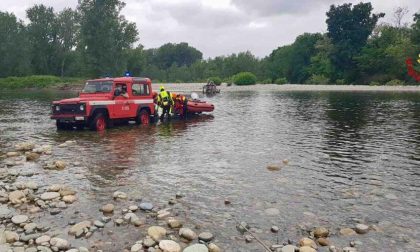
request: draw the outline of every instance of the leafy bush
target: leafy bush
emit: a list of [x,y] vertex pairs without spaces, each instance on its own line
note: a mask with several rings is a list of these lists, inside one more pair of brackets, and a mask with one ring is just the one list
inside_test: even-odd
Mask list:
[[249,72],[242,72],[233,76],[233,82],[237,85],[252,85],[256,84],[257,80],[257,78],[253,73]]
[[405,82],[397,79],[394,79],[389,81],[384,85],[391,86],[401,86],[405,85]]
[[288,80],[284,77],[280,77],[282,78],[279,78],[275,80],[275,84],[281,85],[289,83],[288,82]]
[[373,81],[369,83],[369,86],[380,86],[381,84],[380,83],[376,81]]
[[266,79],[260,82],[262,84],[272,84],[273,83],[271,79]]
[[77,78],[62,78],[54,76],[33,75],[35,76],[18,77],[14,77],[0,78],[0,90],[5,88],[9,89],[18,88],[43,88],[53,86],[60,86],[70,84],[82,84],[84,80]]
[[211,77],[207,79],[209,80],[207,81],[212,81],[214,84],[218,86],[222,84],[222,79],[218,77]]
[[337,79],[336,82],[337,85],[345,85],[346,83],[347,82],[343,79]]
[[330,80],[326,77],[323,75],[317,75],[315,74],[313,75],[308,79],[306,83],[309,84],[314,84],[319,85],[324,84],[328,84]]

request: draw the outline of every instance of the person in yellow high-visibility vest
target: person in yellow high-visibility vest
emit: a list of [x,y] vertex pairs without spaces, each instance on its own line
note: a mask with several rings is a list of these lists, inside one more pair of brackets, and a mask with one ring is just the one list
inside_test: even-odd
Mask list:
[[158,96],[158,104],[162,109],[163,111],[160,119],[163,121],[166,113],[168,115],[168,119],[172,118],[171,117],[170,113],[172,105],[174,103],[171,95],[169,91],[166,91],[164,87],[162,85],[160,88],[160,92]]

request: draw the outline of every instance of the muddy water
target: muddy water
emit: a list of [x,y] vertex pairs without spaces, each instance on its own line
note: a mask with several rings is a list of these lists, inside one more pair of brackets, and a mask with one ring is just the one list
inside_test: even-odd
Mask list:
[[[38,220],[65,234],[70,220],[98,219],[101,215],[98,210],[102,204],[112,202],[112,193],[117,190],[127,192],[133,204],[141,199],[163,207],[178,191],[186,196],[173,208],[191,226],[198,225],[216,235],[216,244],[228,251],[263,251],[256,242],[247,245],[235,228],[236,221],[247,221],[259,237],[268,243],[281,243],[290,239],[295,241],[307,234],[306,230],[319,225],[330,227],[334,234],[342,227],[352,227],[359,222],[376,226],[383,231],[348,237],[333,235],[330,240],[337,246],[347,246],[350,240],[362,241],[359,251],[418,251],[420,232],[420,93],[316,92],[269,92],[261,90],[227,92],[207,99],[215,104],[216,109],[211,116],[202,116],[185,122],[178,121],[146,127],[124,126],[109,130],[103,134],[87,131],[56,132],[54,123],[49,118],[50,102],[55,99],[74,96],[72,93],[20,93],[0,93],[0,151],[7,152],[17,142],[27,141],[54,145],[53,156],[43,156],[38,163],[28,163],[13,169],[35,172],[33,177],[19,177],[18,181],[34,180],[46,185],[61,183],[72,186],[78,191],[79,201],[58,216],[40,215]],[[107,251],[118,251],[144,237],[144,230],[130,226],[111,227],[87,240],[71,240],[72,244],[90,246],[94,245]],[[71,165],[62,171],[44,171],[41,165],[49,160],[66,160]],[[268,164],[280,164],[284,158],[291,161],[279,171],[273,172],[266,170]],[[61,148],[55,147],[68,140],[76,140],[76,144]],[[270,234],[272,224],[280,227],[279,234]],[[121,202],[116,207],[127,207],[129,203]],[[228,199],[233,203],[225,206],[224,198]]]

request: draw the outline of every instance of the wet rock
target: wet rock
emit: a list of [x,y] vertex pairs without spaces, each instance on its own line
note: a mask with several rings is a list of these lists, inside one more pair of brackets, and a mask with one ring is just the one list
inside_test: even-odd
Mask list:
[[127,194],[123,192],[117,191],[115,193],[114,191],[113,198],[116,199],[121,199],[123,200],[128,198]]
[[246,243],[251,243],[252,242],[254,238],[250,235],[245,235],[245,239]]
[[19,224],[27,222],[29,218],[27,217],[29,216],[23,215],[15,215],[17,216],[13,216],[11,220],[12,220],[13,223],[18,225]]
[[49,192],[58,192],[64,187],[61,185],[55,184],[50,186],[47,188],[48,193]]
[[356,248],[350,247],[344,247],[343,250],[343,252],[357,252]]
[[131,205],[130,207],[129,205],[129,210],[133,212],[137,211],[139,207],[135,205]]
[[133,213],[127,213],[126,215],[125,213],[124,220],[130,223],[132,223],[132,221],[134,221],[138,219],[140,219]]
[[16,145],[15,146],[16,151],[31,151],[35,146],[35,144],[31,142],[26,142],[24,143],[20,143]]
[[36,252],[39,250],[37,248],[31,247],[32,248],[28,248],[24,251],[27,252]]
[[322,237],[317,240],[317,241],[320,246],[330,246],[331,244],[329,240],[325,238]]
[[355,231],[359,234],[366,234],[369,230],[369,226],[368,226],[364,224],[357,224],[355,228]]
[[209,252],[221,252],[221,250],[216,244],[212,243],[210,243],[209,245],[208,243],[208,248]]
[[304,246],[299,248],[299,252],[317,252],[315,249],[309,246]]
[[167,221],[167,223],[169,227],[174,229],[175,228],[181,228],[183,225],[180,221],[174,218],[169,218]]
[[31,240],[35,240],[39,237],[43,235],[39,233],[37,233],[33,234],[25,235],[25,234],[20,236],[20,241],[25,242],[27,242]]
[[165,236],[167,232],[166,229],[158,226],[152,226],[148,228],[148,235],[153,239],[156,241],[158,241]]
[[180,252],[181,250],[181,248],[179,244],[171,240],[163,240],[159,242],[159,248],[164,252]]
[[0,219],[11,218],[12,216],[12,211],[8,208],[5,206],[1,206],[0,204]]
[[74,190],[66,188],[63,188],[59,190],[60,196],[62,197],[67,196],[74,195],[77,193]]
[[312,239],[306,238],[302,238],[299,242],[299,246],[302,247],[306,246],[311,247],[315,249],[317,249],[317,245],[316,244]]
[[120,225],[124,223],[124,220],[121,218],[117,218],[119,219],[114,220],[114,222],[116,225]]
[[37,244],[40,245],[48,242],[48,244],[51,239],[51,237],[46,235],[44,235],[39,237],[35,240],[36,245]]
[[167,210],[169,209],[164,209],[157,212],[157,218],[160,219],[164,219],[170,216],[172,214]]
[[142,218],[137,218],[139,217],[132,219],[131,218],[131,223],[136,226],[139,227],[137,226],[141,226],[145,224],[146,220]]
[[275,226],[272,226],[271,228],[271,232],[276,233],[280,232],[279,231],[279,227]]
[[56,192],[46,192],[42,194],[40,198],[43,200],[52,200],[60,197],[60,194]]
[[4,234],[5,238],[7,243],[13,243],[17,241],[19,241],[19,234],[15,233],[17,232],[5,231]]
[[246,222],[242,222],[236,226],[236,229],[242,234],[243,234],[247,231],[245,230],[250,228],[250,227]]
[[9,201],[13,204],[20,204],[26,201],[25,195],[22,191],[16,190],[18,191],[14,191],[10,193],[9,194]]
[[78,233],[79,235],[84,233],[84,229],[87,228],[88,228],[92,225],[91,221],[83,221],[81,222],[80,222],[71,227],[69,231],[69,234],[77,236]]
[[51,252],[53,251],[49,248],[44,246],[37,246],[38,251],[41,252]]
[[52,246],[53,246],[57,248],[59,250],[65,250],[70,248],[70,243],[66,240],[65,240],[61,238],[55,237],[50,240],[51,247]]
[[105,224],[100,221],[94,221],[93,225],[94,223],[94,227],[95,226],[99,228],[103,228]]
[[32,181],[29,181],[25,183],[25,188],[32,189],[32,190],[36,190],[40,187],[39,186],[36,182]]
[[224,202],[225,205],[230,205],[231,204],[231,200],[227,199],[225,199]]
[[187,247],[182,251],[184,252],[207,252],[209,251],[207,247],[205,245],[201,244],[193,244],[195,245],[191,245]]
[[338,251],[336,247],[334,246],[330,246],[329,248],[329,252],[337,252]]
[[29,223],[24,226],[25,233],[30,234],[28,233],[32,233],[37,227],[37,224],[35,223]]
[[270,165],[268,165],[267,168],[269,171],[278,171],[282,168],[278,165],[272,164]]
[[113,204],[107,204],[101,207],[101,211],[104,213],[113,213],[114,209],[115,208]]
[[146,202],[142,203],[139,205],[139,206],[141,210],[146,211],[151,211],[153,208],[153,204]]
[[58,208],[52,208],[54,209],[50,209],[49,213],[52,215],[56,215],[61,213],[62,210]]
[[7,152],[6,155],[8,158],[12,157],[16,157],[20,155],[18,152]]
[[25,153],[26,160],[29,161],[34,161],[38,159],[39,159],[40,155],[38,153],[32,152],[29,152]]
[[156,245],[157,244],[156,241],[149,237],[146,237],[143,241],[143,245],[146,247],[152,247]]
[[295,246],[291,245],[287,245],[285,246],[282,248],[281,247],[281,252],[294,252],[299,249]]
[[214,239],[214,235],[212,233],[208,232],[203,232],[199,234],[198,239],[205,242],[209,242]]
[[77,199],[76,196],[72,195],[67,195],[63,197],[62,200],[66,203],[70,204],[74,203]]
[[283,159],[282,161],[284,165],[288,165],[289,164],[289,160],[287,159]]
[[329,230],[327,228],[321,227],[317,227],[314,231],[314,237],[317,238],[322,238],[320,237],[324,238],[328,237],[329,233]]
[[195,232],[188,228],[181,228],[179,231],[179,236],[180,236],[190,241],[191,241],[197,238],[197,236]]
[[142,249],[142,245],[140,244],[135,244],[131,247],[130,251],[133,252],[140,252]]
[[340,235],[344,236],[348,236],[355,235],[356,233],[353,229],[349,228],[342,228],[342,230],[341,228],[339,232],[340,234]]
[[265,210],[265,214],[267,214],[269,216],[276,216],[280,214],[280,211],[278,209],[274,208],[270,208]]

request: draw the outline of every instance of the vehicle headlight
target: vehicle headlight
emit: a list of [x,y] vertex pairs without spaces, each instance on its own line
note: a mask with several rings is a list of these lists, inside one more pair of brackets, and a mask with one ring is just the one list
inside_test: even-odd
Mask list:
[[56,112],[60,111],[60,106],[58,105],[55,106],[55,111],[58,111]]
[[81,105],[80,106],[80,111],[84,111],[84,109],[85,109],[83,104]]

